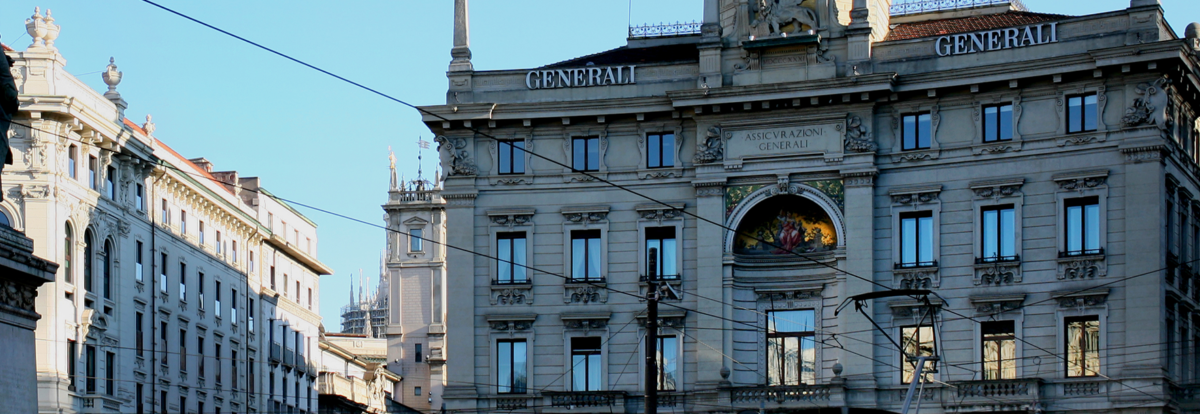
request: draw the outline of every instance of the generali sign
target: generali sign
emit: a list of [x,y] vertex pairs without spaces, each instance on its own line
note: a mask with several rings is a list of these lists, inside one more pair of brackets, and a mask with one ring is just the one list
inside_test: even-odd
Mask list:
[[935,40],[935,50],[939,56],[963,55],[989,51],[1018,48],[1058,42],[1057,35],[1057,22],[1042,24],[944,36]]
[[526,78],[526,84],[529,89],[545,89],[602,86],[636,84],[636,65],[626,66],[590,67],[571,69],[543,70],[534,70],[527,73]]

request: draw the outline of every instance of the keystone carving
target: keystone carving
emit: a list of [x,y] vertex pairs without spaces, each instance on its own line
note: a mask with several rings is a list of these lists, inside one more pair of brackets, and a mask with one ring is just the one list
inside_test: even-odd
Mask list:
[[1166,87],[1171,84],[1171,80],[1165,76],[1152,82],[1139,84],[1136,89],[1139,96],[1127,109],[1121,123],[1126,127],[1133,127],[1146,124],[1155,125],[1161,128],[1167,128],[1169,124],[1167,111],[1169,104],[1169,97],[1166,91]]
[[869,132],[859,116],[855,115],[850,115],[847,120],[847,127],[844,146],[847,151],[860,152],[872,152],[877,150],[878,146],[874,141],[871,133]]
[[437,136],[434,141],[438,143],[438,150],[441,164],[444,169],[444,175],[443,179],[453,176],[472,176],[477,174],[477,167],[471,162],[469,154],[465,149],[467,146],[467,140],[462,138],[450,138],[443,136]]
[[699,143],[694,159],[695,163],[709,163],[723,160],[723,146],[724,136],[722,129],[719,125],[715,125],[708,128],[703,142]]

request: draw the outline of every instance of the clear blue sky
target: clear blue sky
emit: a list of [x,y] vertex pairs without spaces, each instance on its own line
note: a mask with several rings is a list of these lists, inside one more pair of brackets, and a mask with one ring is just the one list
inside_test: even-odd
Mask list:
[[[36,6],[51,9],[62,31],[56,43],[68,62],[67,69],[100,91],[107,90],[99,75],[112,55],[124,76],[119,90],[130,105],[126,115],[140,124],[147,113],[154,115],[158,136],[187,158],[206,157],[220,170],[238,170],[242,176],[262,176],[264,185],[278,196],[381,224],[388,185],[387,146],[395,147],[399,171],[411,179],[416,175],[417,137],[432,140],[417,112],[257,49],[136,0],[6,0],[0,4],[0,40],[21,51],[30,43],[22,24]],[[444,103],[452,26],[452,0],[378,0],[200,1],[160,0],[169,7],[417,105]],[[628,24],[700,20],[702,0],[569,0],[476,0],[471,3],[471,40],[476,70],[534,67],[623,45]],[[321,280],[321,313],[328,331],[340,331],[339,307],[347,303],[350,278],[358,279],[359,268],[377,284],[379,252],[384,248],[384,231],[313,211],[300,209],[319,225],[320,259],[336,271]],[[1078,15],[1126,8],[1129,0],[1023,0],[1033,11]],[[1200,2],[1193,0],[1162,0],[1171,26],[1180,34],[1189,21],[1200,20]],[[426,151],[424,171],[431,177],[437,153]]]

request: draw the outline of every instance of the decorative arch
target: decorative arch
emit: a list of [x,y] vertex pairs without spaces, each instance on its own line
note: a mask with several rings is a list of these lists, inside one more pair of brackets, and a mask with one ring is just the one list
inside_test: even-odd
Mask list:
[[[813,205],[829,220],[828,227],[832,228],[834,235],[823,234],[823,240],[834,239],[831,244],[820,251],[825,251],[844,248],[846,238],[843,214],[835,201],[816,188],[799,183],[784,185],[774,185],[763,188],[747,196],[731,213],[725,223],[726,227],[741,230],[741,226],[750,218],[749,213],[762,204],[775,197],[784,196],[796,197]],[[724,240],[723,251],[727,253],[733,253],[738,236],[738,232],[726,231]],[[813,232],[806,235],[806,237],[814,236]]]

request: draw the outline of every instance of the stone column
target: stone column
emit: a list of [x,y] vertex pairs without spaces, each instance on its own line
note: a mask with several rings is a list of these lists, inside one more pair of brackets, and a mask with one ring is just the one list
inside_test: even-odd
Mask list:
[[[1123,352],[1109,353],[1108,366],[1115,366],[1117,355],[1156,355],[1164,349],[1165,334],[1163,328],[1165,313],[1163,292],[1164,272],[1158,270],[1165,267],[1166,249],[1164,231],[1166,208],[1166,180],[1162,163],[1166,149],[1156,136],[1126,142],[1122,151],[1126,157],[1125,170],[1125,212],[1144,212],[1144,214],[1124,214],[1125,265],[1123,274],[1110,274],[1108,278],[1125,277],[1150,273],[1114,287],[1123,286],[1125,301],[1124,339],[1127,347]],[[1107,372],[1108,375],[1128,377],[1164,375],[1165,362],[1157,359],[1122,365],[1121,372]],[[1158,128],[1143,128],[1146,133],[1157,135]],[[1116,335],[1110,318],[1108,335]]]
[[42,345],[36,343],[34,331],[41,316],[34,310],[38,287],[52,281],[59,265],[33,256],[33,241],[8,226],[0,226],[0,349],[4,349],[5,357],[0,359],[0,388],[5,390],[4,412],[31,413],[38,411],[38,387],[35,349]]
[[452,60],[447,73],[449,84],[447,95],[447,104],[467,103],[472,101],[470,92],[473,88],[472,83],[473,66],[471,62],[471,53],[469,47],[469,23],[468,0],[455,0],[454,7],[454,14],[453,47],[451,51]]
[[699,74],[697,86],[701,88],[712,88],[722,86],[723,82],[721,66],[721,27],[719,19],[719,0],[704,0],[703,21],[701,27],[702,37],[698,47],[700,51]]
[[[732,299],[724,294],[723,267],[722,261],[724,228],[696,220],[697,241],[696,256],[697,263],[696,286],[698,295],[730,303]],[[728,386],[728,381],[720,375],[722,371],[729,372],[731,362],[725,360],[723,356],[704,345],[696,344],[697,367],[694,389],[707,391],[697,392],[695,402],[702,404],[716,404],[718,395],[717,386]],[[695,183],[697,200],[696,212],[699,216],[718,223],[724,223],[723,197],[724,193],[724,181]],[[732,349],[725,348],[729,325],[726,321],[716,317],[696,314],[697,325],[696,338],[705,344],[720,349],[726,354],[732,354]],[[709,300],[696,298],[697,311],[732,319],[732,309],[727,305]],[[697,406],[695,411],[707,411],[707,407]]]
[[[453,303],[455,310],[446,314],[445,357],[445,371],[443,377],[447,383],[443,396],[447,410],[476,410],[477,388],[469,384],[489,382],[486,376],[480,379],[475,377],[475,279],[474,256],[467,251],[448,249],[446,253],[446,263],[455,263],[460,265],[447,266],[446,281],[446,303]],[[447,229],[446,244],[474,250],[473,230],[475,193],[444,194],[443,197],[447,200],[446,221],[451,227]]]
[[[873,229],[875,177],[877,173],[870,171],[843,173],[845,204],[846,258],[844,270],[852,274],[874,281],[874,238]],[[875,387],[874,376],[875,362],[867,357],[873,357],[872,343],[875,331],[866,316],[847,308],[837,318],[837,332],[857,332],[840,336],[849,337],[838,340],[847,350],[840,352],[839,361],[844,367],[840,377],[845,378],[847,387],[851,389],[871,389]],[[875,291],[877,287],[869,282],[843,273],[838,275],[840,284],[839,301],[854,295]]]

